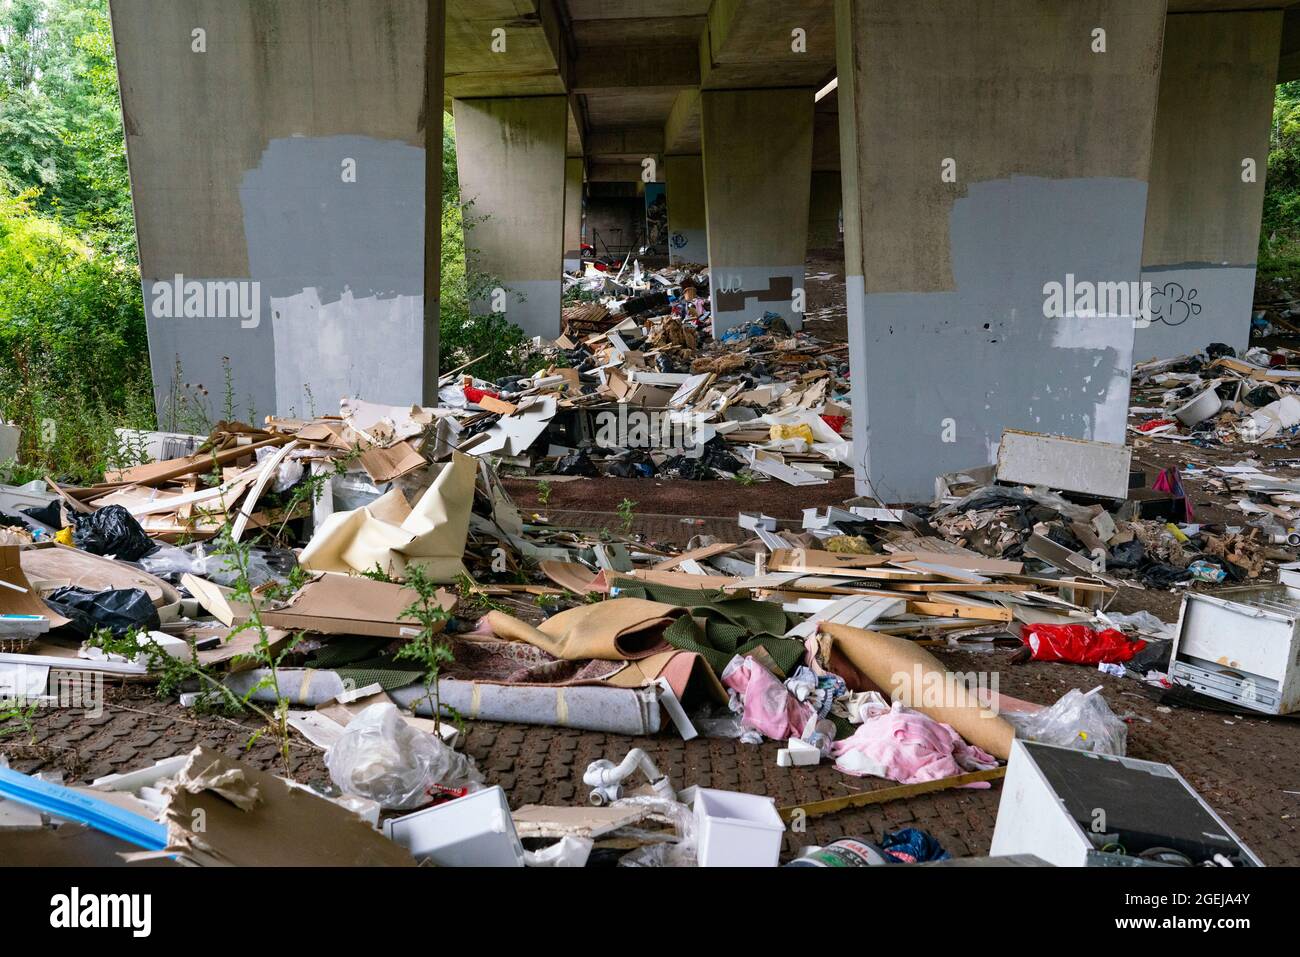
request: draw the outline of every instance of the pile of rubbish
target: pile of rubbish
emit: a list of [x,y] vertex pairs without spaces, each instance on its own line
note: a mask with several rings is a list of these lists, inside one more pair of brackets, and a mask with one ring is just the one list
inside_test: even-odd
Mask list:
[[[1001,777],[1067,781],[1077,752],[1185,788],[1173,795],[1227,836],[1212,846],[1151,843],[1151,833],[1091,835],[1067,852],[1016,826],[1027,787],[1004,790],[993,852],[1059,863],[1160,849],[1191,863],[1259,863],[1170,768],[1126,758],[1128,728],[1096,689],[1032,703],[999,692],[996,672],[952,673],[929,648],[1018,649],[1018,661],[1068,662],[1136,679],[1149,689],[1241,698],[1239,658],[1215,654],[1216,629],[1186,611],[1209,599],[1248,620],[1252,601],[1300,613],[1300,591],[1218,597],[1188,590],[1181,632],[1149,614],[1107,611],[1120,591],[1258,580],[1269,563],[1292,559],[1263,529],[1198,525],[1176,468],[1146,489],[1126,447],[1008,430],[995,465],[939,477],[934,502],[902,509],[864,499],[806,512],[795,530],[762,513],[739,513],[736,542],[699,535],[681,550],[606,529],[600,535],[561,529],[522,514],[502,486],[497,465],[584,456],[597,475],[631,448],[553,441],[560,417],[633,395],[663,404],[708,434],[707,468],[726,455],[784,481],[846,459],[840,371],[822,348],[762,322],[716,350],[702,347],[678,273],[656,274],[665,301],[607,327],[557,345],[567,361],[493,391],[451,376],[443,382],[439,408],[401,408],[345,398],[337,416],[220,423],[187,454],[112,471],[95,487],[67,488],[53,481],[0,490],[0,691],[38,705],[65,680],[146,682],[187,707],[265,721],[284,758],[280,775],[202,748],[79,788],[0,767],[0,849],[37,856],[86,844],[87,854],[205,865],[276,863],[474,866],[776,866],[787,822],[952,787],[988,787]],[[880,778],[891,785],[782,808],[770,798],[670,781],[640,749],[590,763],[581,777],[588,794],[575,805],[510,807],[505,789],[461,749],[467,723],[482,720],[562,726],[630,737],[669,734],[779,743],[771,759],[794,775],[826,762],[847,779]],[[806,849],[789,862],[799,867],[943,862],[948,853],[926,832],[911,829]],[[289,736],[322,750],[331,787],[315,791],[293,781]],[[1300,708],[1300,684],[1251,685],[1254,703],[1273,714]],[[737,356],[744,367],[673,372],[697,350],[711,362]],[[210,815],[206,833],[191,829],[198,809]],[[777,385],[774,369],[802,371]],[[646,463],[660,475],[671,458]]]
[[584,277],[569,277],[575,299],[563,311],[565,332],[553,342],[536,342],[533,358],[539,370],[530,376],[509,376],[492,383],[472,377],[472,363],[439,390],[440,408],[424,412],[439,421],[438,441],[476,455],[492,454],[505,466],[537,475],[683,478],[701,480],[747,475],[756,480],[774,479],[793,485],[823,484],[842,471],[851,458],[847,345],[826,343],[804,332],[792,332],[776,313],[728,330],[717,340],[713,339],[706,274],[675,267],[643,274],[638,264],[625,279],[589,267]]
[[1133,371],[1133,391],[1136,404],[1129,409],[1133,422],[1128,428],[1135,434],[1163,441],[1193,444],[1205,448],[1255,446],[1289,447],[1295,443],[1300,424],[1300,352],[1291,349],[1252,347],[1240,360],[1231,346],[1213,343],[1203,353],[1139,363]]

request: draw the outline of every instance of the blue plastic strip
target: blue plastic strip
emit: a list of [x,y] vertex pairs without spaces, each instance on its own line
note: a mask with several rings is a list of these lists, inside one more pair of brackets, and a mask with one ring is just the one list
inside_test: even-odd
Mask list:
[[162,824],[107,802],[61,785],[43,781],[8,768],[0,768],[0,796],[38,809],[56,817],[81,823],[147,850],[163,850],[167,844],[167,828]]

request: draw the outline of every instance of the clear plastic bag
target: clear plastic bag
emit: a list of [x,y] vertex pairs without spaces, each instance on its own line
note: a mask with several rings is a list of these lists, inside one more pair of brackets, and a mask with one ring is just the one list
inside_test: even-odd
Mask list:
[[368,707],[349,723],[344,734],[325,755],[325,762],[333,781],[344,793],[374,800],[384,808],[410,810],[429,803],[434,786],[476,790],[484,781],[472,758],[457,752],[435,736],[416,730],[404,721],[395,705],[383,703]]
[[1126,752],[1127,725],[1113,713],[1100,693],[1101,685],[1088,692],[1072,689],[1050,707],[1035,713],[1003,713],[1015,728],[1017,737],[1026,740],[1108,755],[1124,756]]
[[565,836],[561,840],[538,851],[525,851],[525,867],[585,867],[594,844],[593,839],[574,836]]
[[[682,803],[648,795],[638,795],[613,802],[610,807],[641,806],[648,810],[652,819],[672,824],[678,837],[675,842],[659,840],[636,849],[621,857],[618,866],[633,867],[641,866],[656,867],[697,867],[698,841],[695,815],[692,808]],[[641,836],[654,840],[653,836],[634,828],[619,829],[619,834],[627,836]]]
[[[185,548],[160,543],[152,554],[138,560],[138,565],[151,574],[177,584],[183,574],[192,574],[227,587],[232,586],[239,577],[231,566],[230,557],[201,543]],[[290,550],[253,547],[247,551],[247,572],[250,586],[257,587],[269,581],[287,585],[290,573],[297,563],[295,555]]]

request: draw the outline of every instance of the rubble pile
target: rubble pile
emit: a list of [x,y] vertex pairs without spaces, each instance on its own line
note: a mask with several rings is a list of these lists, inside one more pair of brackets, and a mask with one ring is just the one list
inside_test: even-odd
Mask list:
[[[344,398],[336,416],[220,423],[187,454],[111,471],[93,488],[48,482],[0,490],[0,689],[38,703],[64,680],[142,682],[189,708],[264,722],[283,759],[275,774],[200,747],[123,776],[72,788],[0,767],[0,848],[77,828],[110,835],[123,849],[206,866],[261,863],[582,866],[597,858],[627,866],[777,865],[788,820],[939,790],[1062,772],[1076,751],[1104,761],[1125,758],[1129,728],[1095,690],[1034,702],[1003,695],[988,673],[954,675],[930,649],[1015,649],[1018,663],[1066,662],[1131,679],[1135,690],[1183,703],[1229,700],[1273,715],[1300,709],[1300,676],[1289,671],[1300,612],[1289,520],[1294,494],[1251,466],[1160,470],[1149,486],[1129,447],[1007,430],[995,464],[937,477],[934,501],[902,507],[865,499],[805,512],[795,528],[761,512],[739,512],[735,541],[697,535],[684,549],[656,544],[626,527],[587,533],[555,527],[513,505],[499,470],[548,465],[558,474],[733,474],[743,468],[794,484],[818,480],[849,457],[844,381],[832,350],[766,319],[710,344],[685,270],[663,270],[597,302],[609,280],[581,279],[592,298],[568,309],[573,334],[546,348],[540,372],[499,384],[445,377],[438,407],[397,407]],[[826,762],[847,779],[880,778],[890,785],[781,809],[772,799],[671,780],[638,748],[590,763],[574,806],[510,806],[504,787],[461,749],[467,726],[481,720],[562,726],[630,737],[664,734],[779,743],[771,759],[794,775]],[[1070,864],[1091,854],[1162,855],[1161,863],[1210,863],[1214,855],[1195,843],[1158,844],[1137,831],[1063,851],[1015,822],[1026,788],[1006,789],[992,852]],[[667,410],[697,431],[698,452],[582,440],[581,412],[633,405]],[[942,861],[948,854],[927,832],[910,828],[805,851],[795,866]],[[1281,678],[1229,647],[1203,601],[1248,626],[1266,606],[1285,634]],[[1220,357],[1192,371],[1143,372],[1142,388],[1178,392],[1207,381],[1254,383]],[[1246,522],[1202,521],[1182,482],[1189,473],[1239,499]],[[1176,589],[1185,596],[1179,627],[1113,606],[1143,591]],[[310,791],[293,782],[292,739],[321,749],[330,785]],[[1222,864],[1259,861],[1215,818]],[[218,836],[196,834],[188,824],[199,807],[224,821]],[[1210,813],[1191,789],[1168,799]],[[657,301],[630,315],[629,302]]]
[[777,314],[727,330],[717,341],[711,336],[707,274],[674,267],[647,273],[626,266],[613,277],[588,265],[586,274],[569,276],[571,303],[564,310],[565,333],[552,343],[536,343],[536,373],[492,382],[474,379],[471,365],[460,378],[440,388],[440,409],[428,411],[440,421],[439,440],[468,453],[497,455],[504,466],[537,475],[687,478],[701,480],[738,476],[798,485],[823,484],[842,471],[849,457],[851,426],[847,405],[847,345],[826,343],[804,332],[792,332]]

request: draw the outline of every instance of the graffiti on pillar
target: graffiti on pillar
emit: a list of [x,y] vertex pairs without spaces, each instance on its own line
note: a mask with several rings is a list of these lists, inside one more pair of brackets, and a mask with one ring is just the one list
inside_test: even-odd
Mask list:
[[769,278],[767,289],[746,290],[742,288],[738,277],[734,277],[730,280],[723,278],[723,284],[718,285],[715,292],[718,313],[725,312],[743,311],[748,298],[752,297],[761,302],[789,302],[794,294],[793,279],[788,276],[774,276]]
[[688,238],[680,232],[674,232],[670,239],[670,243],[673,248],[679,250],[685,247],[688,243]]
[[1199,315],[1204,307],[1197,301],[1198,289],[1185,289],[1180,283],[1170,282],[1162,286],[1157,286],[1150,292],[1150,318],[1152,322],[1162,322],[1170,326],[1178,326]]
[[665,184],[649,182],[645,184],[644,193],[646,216],[646,246],[662,249],[668,244],[668,216]]

